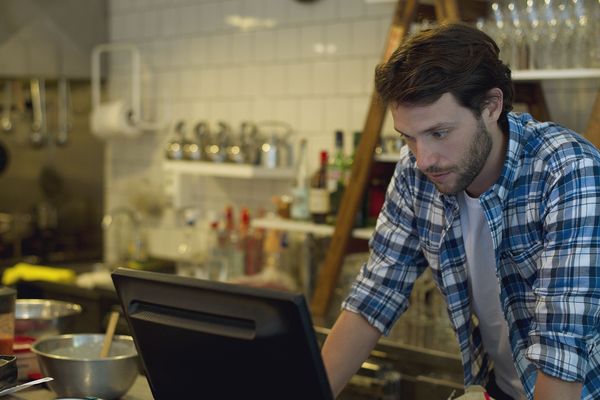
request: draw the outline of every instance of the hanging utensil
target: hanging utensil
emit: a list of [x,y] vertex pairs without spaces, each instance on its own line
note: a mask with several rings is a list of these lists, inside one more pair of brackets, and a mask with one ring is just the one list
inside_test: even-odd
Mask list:
[[60,146],[65,146],[69,140],[69,134],[72,128],[71,113],[72,108],[71,105],[70,86],[68,80],[65,78],[61,78],[58,82],[58,129],[56,139],[56,144]]
[[12,82],[7,80],[4,84],[3,100],[2,105],[2,116],[0,120],[0,126],[4,132],[8,132],[12,131],[13,125],[11,118],[12,98]]
[[33,115],[32,130],[30,134],[30,142],[33,147],[38,148],[43,146],[47,140],[46,123],[46,113],[45,90],[45,84],[44,80],[34,79],[30,81],[30,87],[32,99]]
[[7,147],[0,141],[0,176],[1,176],[5,169],[8,168],[10,160],[9,152]]

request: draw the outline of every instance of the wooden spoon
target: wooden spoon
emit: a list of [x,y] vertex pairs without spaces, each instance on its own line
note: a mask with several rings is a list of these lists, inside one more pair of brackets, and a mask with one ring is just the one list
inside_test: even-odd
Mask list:
[[110,315],[108,324],[104,339],[102,348],[100,354],[100,358],[105,358],[108,356],[112,341],[119,316],[119,312],[113,311]]

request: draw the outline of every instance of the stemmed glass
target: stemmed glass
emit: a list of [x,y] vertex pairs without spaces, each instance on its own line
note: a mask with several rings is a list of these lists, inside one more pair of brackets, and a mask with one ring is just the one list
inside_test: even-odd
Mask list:
[[594,22],[600,20],[600,0],[505,0],[491,2],[490,19],[477,21],[477,27],[487,32],[499,45],[501,59],[515,69],[581,68],[600,65],[600,24]]

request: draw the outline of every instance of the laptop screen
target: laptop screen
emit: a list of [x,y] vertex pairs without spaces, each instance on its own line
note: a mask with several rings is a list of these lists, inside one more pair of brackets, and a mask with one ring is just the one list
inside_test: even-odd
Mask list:
[[316,400],[333,398],[322,361],[312,322],[304,296],[300,294],[209,281],[166,274],[119,268],[111,275],[155,399],[194,398],[219,399],[307,399]]

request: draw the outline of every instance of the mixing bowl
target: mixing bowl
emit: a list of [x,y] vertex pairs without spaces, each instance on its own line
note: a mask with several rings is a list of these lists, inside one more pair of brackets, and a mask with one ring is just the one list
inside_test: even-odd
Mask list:
[[32,351],[37,355],[42,374],[55,379],[47,384],[60,397],[97,397],[103,399],[114,399],[122,396],[130,389],[139,373],[135,345],[131,336],[114,335],[108,358],[99,358],[105,334],[73,334],[48,337],[40,339],[32,346]]
[[15,307],[15,336],[28,336],[36,338],[40,338],[46,336],[52,336],[65,333],[76,316],[82,313],[82,307],[77,304],[55,300],[31,299],[17,299]]

